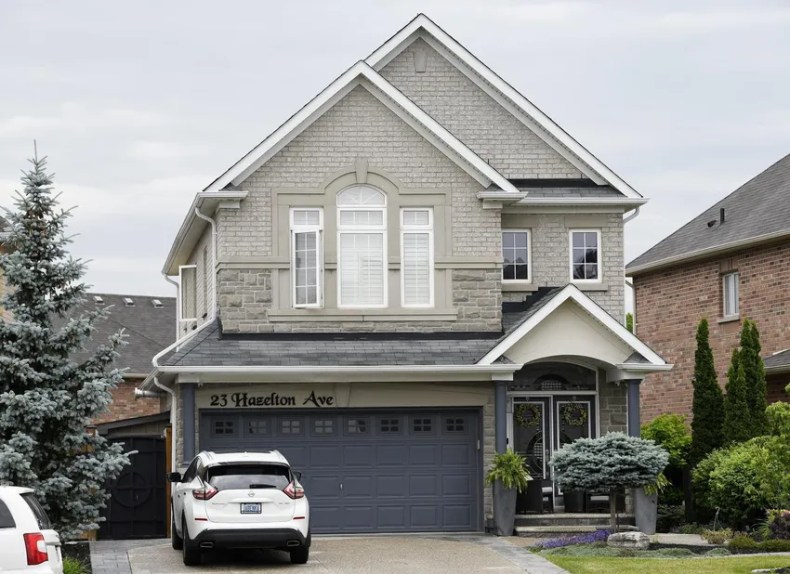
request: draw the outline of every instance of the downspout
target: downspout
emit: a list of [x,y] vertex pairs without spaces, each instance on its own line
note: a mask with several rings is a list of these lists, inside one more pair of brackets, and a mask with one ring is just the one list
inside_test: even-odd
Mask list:
[[[179,338],[173,343],[158,353],[152,358],[153,372],[153,384],[171,396],[171,403],[170,422],[174,439],[177,435],[177,400],[174,390],[160,383],[158,377],[160,370],[159,360],[165,355],[188,341],[214,322],[216,315],[216,281],[212,280],[212,303],[210,307],[210,313],[205,322],[196,329]],[[196,207],[194,212],[197,217],[210,223],[212,232],[212,262],[216,269],[216,225],[213,219],[206,216]],[[179,318],[180,314],[180,285],[163,272],[164,279],[176,287],[176,304],[177,308],[176,319],[176,332],[177,338],[180,330]],[[176,469],[177,453],[177,448],[171,448],[171,468]],[[135,397],[151,396],[151,392],[143,389],[135,389]]]
[[641,205],[635,208],[631,214],[623,218],[623,224],[627,223],[631,220],[635,218],[639,214]]

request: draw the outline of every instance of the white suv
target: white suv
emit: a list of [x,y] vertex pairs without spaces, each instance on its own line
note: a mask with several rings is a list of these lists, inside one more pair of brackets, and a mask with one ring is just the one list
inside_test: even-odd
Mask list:
[[4,574],[63,574],[59,535],[52,528],[48,516],[36,498],[32,489],[12,486],[0,486],[0,571]]
[[171,536],[173,548],[182,550],[184,565],[200,565],[202,549],[227,548],[273,548],[289,552],[292,563],[303,564],[308,561],[311,539],[309,525],[309,505],[299,478],[300,474],[292,471],[288,462],[277,450],[265,452],[216,454],[212,452],[202,452],[195,457],[183,475],[174,471],[168,477],[173,484]]

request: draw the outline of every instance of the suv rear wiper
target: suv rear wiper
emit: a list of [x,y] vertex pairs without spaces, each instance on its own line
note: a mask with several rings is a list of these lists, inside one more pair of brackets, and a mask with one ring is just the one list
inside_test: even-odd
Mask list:
[[257,489],[273,488],[277,488],[275,485],[259,483],[254,483],[249,485],[249,488],[254,489],[259,488]]

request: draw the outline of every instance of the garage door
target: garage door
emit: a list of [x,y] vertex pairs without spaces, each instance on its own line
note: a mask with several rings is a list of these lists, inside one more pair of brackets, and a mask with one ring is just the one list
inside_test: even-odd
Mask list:
[[468,531],[480,529],[481,470],[478,451],[479,417],[475,410],[378,411],[349,409],[342,411],[200,411],[200,449],[221,452],[277,449],[301,472],[311,509],[312,532],[318,533]]

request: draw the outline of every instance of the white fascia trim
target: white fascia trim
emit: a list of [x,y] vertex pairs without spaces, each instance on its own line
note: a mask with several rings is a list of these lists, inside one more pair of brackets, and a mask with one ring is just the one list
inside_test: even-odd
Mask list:
[[[484,80],[483,88],[492,96],[490,86],[511,101],[528,117],[599,175],[604,180],[628,197],[635,198],[642,198],[642,196],[544,113],[483,63],[424,14],[420,14],[368,57],[365,61],[376,70],[380,70],[410,43],[411,36],[423,29],[437,40],[456,57]],[[516,117],[523,122],[522,118]]]
[[176,257],[183,247],[183,243],[188,232],[197,218],[195,214],[195,210],[202,207],[207,203],[218,203],[224,201],[240,201],[246,198],[249,192],[245,191],[229,191],[207,192],[203,191],[196,194],[190,207],[172,244],[161,273],[167,275],[174,275],[170,271]]
[[569,284],[546,304],[502,341],[498,344],[477,363],[481,365],[491,364],[501,356],[566,301],[571,299],[600,322],[625,343],[648,360],[650,365],[667,365],[663,359],[588,297],[573,284]]
[[656,365],[644,363],[621,363],[614,366],[618,369],[624,371],[646,373],[670,371],[674,366],[674,364],[668,364]]
[[[231,183],[238,184],[255,171],[291,141],[327,110],[359,84],[359,79],[364,78],[426,129],[436,138],[453,151],[463,162],[455,161],[462,169],[475,176],[482,185],[493,183],[504,190],[518,193],[517,189],[504,177],[404,95],[364,62],[360,61],[346,71],[287,121],[278,128],[211,184],[204,191],[218,191]],[[394,108],[386,101],[379,98],[387,107]],[[447,154],[453,160],[453,154]],[[397,114],[403,119],[402,113]]]
[[688,252],[649,263],[635,266],[627,266],[625,272],[626,276],[634,276],[641,273],[656,270],[682,262],[689,262],[711,256],[726,252],[731,251],[790,236],[790,231],[786,229],[780,231],[749,238],[734,241],[710,247],[695,251]]
[[393,374],[426,373],[447,374],[476,373],[485,374],[512,373],[520,369],[522,365],[510,363],[506,364],[478,364],[469,365],[394,365],[372,366],[161,366],[157,367],[158,372],[166,374],[213,374],[246,375],[267,374],[271,375],[286,374],[363,374],[370,373]]
[[476,193],[476,197],[481,200],[489,200],[513,202],[519,202],[527,196],[527,192],[523,192],[517,191],[516,193],[505,191],[484,191]]
[[644,198],[632,198],[624,197],[620,198],[582,197],[568,197],[556,198],[534,197],[527,196],[519,201],[516,205],[534,206],[555,206],[578,205],[592,206],[603,205],[603,206],[620,205],[632,207],[644,205],[648,200]]

